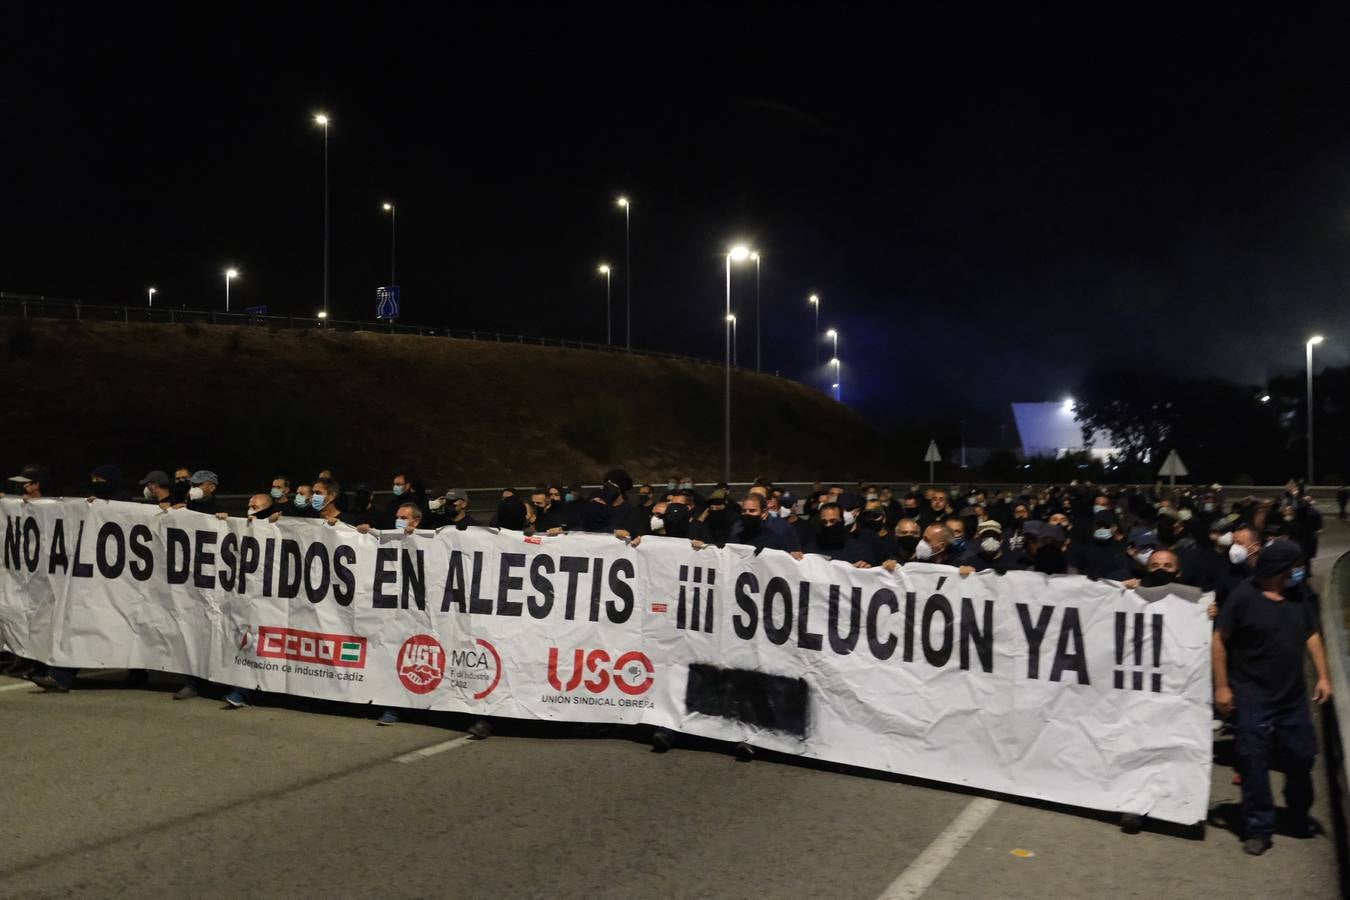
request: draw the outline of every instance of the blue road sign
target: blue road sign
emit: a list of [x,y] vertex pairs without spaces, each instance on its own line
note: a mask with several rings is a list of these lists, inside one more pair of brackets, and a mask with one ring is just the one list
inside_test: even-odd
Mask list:
[[396,284],[392,286],[384,286],[377,288],[376,297],[376,315],[378,319],[394,319],[400,315],[399,294],[399,288]]

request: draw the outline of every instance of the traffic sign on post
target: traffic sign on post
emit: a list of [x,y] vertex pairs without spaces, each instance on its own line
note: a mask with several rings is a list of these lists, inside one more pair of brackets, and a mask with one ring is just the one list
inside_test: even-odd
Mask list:
[[936,445],[935,439],[930,441],[923,461],[929,463],[929,484],[934,484],[934,464],[942,459],[941,455]]
[[397,285],[377,287],[376,298],[376,318],[392,320],[400,316],[399,289]]
[[1168,476],[1170,480],[1170,486],[1175,486],[1176,477],[1179,476],[1185,477],[1189,474],[1187,469],[1176,451],[1172,450],[1164,462],[1159,472],[1159,477]]

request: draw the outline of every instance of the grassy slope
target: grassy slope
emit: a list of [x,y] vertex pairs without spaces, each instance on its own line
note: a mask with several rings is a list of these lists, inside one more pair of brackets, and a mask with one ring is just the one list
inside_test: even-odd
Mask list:
[[[36,321],[29,336],[9,322],[0,373],[9,395],[0,459],[5,474],[31,459],[48,463],[62,482],[80,478],[95,464],[112,460],[136,478],[152,467],[210,467],[221,474],[224,490],[233,494],[263,483],[278,468],[309,478],[326,466],[350,484],[363,479],[382,487],[396,467],[412,469],[433,486],[525,484],[541,478],[594,481],[611,464],[625,465],[635,478],[661,479],[679,472],[712,481],[721,473],[723,370],[718,366],[577,350],[369,333],[275,332],[245,327]],[[882,435],[858,415],[794,381],[737,372],[733,377],[734,409],[733,479],[861,476],[888,468]]]

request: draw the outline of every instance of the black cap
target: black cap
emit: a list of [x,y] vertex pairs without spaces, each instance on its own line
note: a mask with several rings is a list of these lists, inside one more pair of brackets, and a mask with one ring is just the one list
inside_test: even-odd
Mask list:
[[1303,558],[1303,552],[1294,541],[1287,539],[1276,539],[1262,548],[1256,562],[1254,572],[1257,577],[1264,578],[1275,577],[1288,571],[1297,565]]
[[603,481],[607,483],[612,483],[618,486],[619,490],[625,493],[633,489],[633,480],[624,469],[616,468],[608,471],[605,475]]
[[854,492],[846,491],[837,496],[835,501],[841,509],[846,510],[857,509],[863,506],[860,496]]

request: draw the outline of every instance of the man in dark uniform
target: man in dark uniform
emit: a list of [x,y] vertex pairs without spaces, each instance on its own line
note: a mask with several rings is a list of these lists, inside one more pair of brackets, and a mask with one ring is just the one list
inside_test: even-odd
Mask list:
[[1297,590],[1307,576],[1302,549],[1289,539],[1277,539],[1262,549],[1251,578],[1233,590],[1220,610],[1212,643],[1215,703],[1221,714],[1234,716],[1239,771],[1241,778],[1244,851],[1258,856],[1270,848],[1275,816],[1269,773],[1272,761],[1281,759],[1286,776],[1285,797],[1295,836],[1310,836],[1314,831],[1307,817],[1313,798],[1311,771],[1317,747],[1304,680],[1303,653],[1310,655],[1318,675],[1312,698],[1318,705],[1330,699],[1331,689],[1324,650],[1313,609]]

